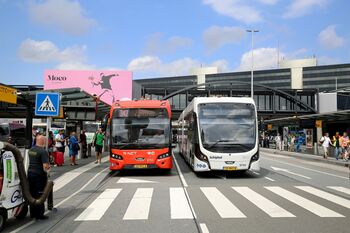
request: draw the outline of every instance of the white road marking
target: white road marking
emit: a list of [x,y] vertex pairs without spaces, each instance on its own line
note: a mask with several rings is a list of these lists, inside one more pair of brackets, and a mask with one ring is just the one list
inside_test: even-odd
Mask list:
[[309,200],[289,191],[280,187],[265,187],[265,188],[278,195],[307,210],[321,217],[344,217],[344,216],[327,208]]
[[207,224],[201,223],[200,224],[201,232],[204,233],[209,233],[209,231],[206,225]]
[[[346,180],[350,179],[348,177],[340,176],[330,173],[319,171],[317,170],[304,167],[292,164],[292,163],[283,162],[271,159],[269,159],[265,157],[264,158],[264,159],[269,160],[275,162],[276,162],[290,166],[292,166],[307,170],[315,172],[322,174],[324,174],[332,176],[339,178],[346,179]],[[265,153],[264,151],[263,153]]]
[[172,156],[176,166],[178,172],[181,180],[184,187],[188,187],[187,183],[182,173],[178,164],[174,155],[174,153]]
[[[70,182],[75,179],[83,173],[99,165],[94,164],[94,162],[93,162],[86,165],[73,170],[65,173],[61,176],[54,180],[54,184],[53,191],[55,192],[59,190],[69,183]],[[109,157],[106,157],[102,159],[102,162],[109,160]]]
[[104,214],[118,195],[122,189],[107,189],[99,196],[73,221],[96,221],[101,219]]
[[350,209],[350,200],[343,198],[327,192],[320,190],[310,186],[294,186],[297,188],[314,195],[327,200]]
[[233,189],[251,202],[259,208],[270,216],[274,218],[294,217],[296,216],[292,214],[274,203],[266,198],[247,187],[232,187]]
[[135,193],[131,201],[123,218],[123,220],[144,220],[148,219],[149,211],[153,193],[153,188],[138,188]]
[[267,177],[264,177],[268,180],[274,182],[275,180],[271,178]]
[[117,183],[158,183],[158,182],[146,180],[141,179],[125,178],[123,177],[119,179]]
[[[95,178],[99,176],[100,174],[110,168],[106,168],[104,169],[98,173],[92,178],[83,186],[78,190],[57,204],[53,206],[56,208],[57,208],[64,203],[74,196],[79,193],[84,189],[92,182],[93,182]],[[33,220],[29,222],[13,231],[10,232],[12,233],[16,233],[28,227],[37,221]],[[48,214],[49,212],[50,211],[46,211],[45,214]]]
[[329,188],[340,192],[345,193],[349,195],[350,195],[350,189],[344,187],[338,186],[326,186]]
[[214,187],[202,187],[200,188],[206,197],[216,210],[221,217],[224,218],[246,218],[246,216],[231,202],[216,188]]
[[306,179],[310,179],[312,178],[296,173],[292,172],[287,169],[280,168],[272,166],[271,167],[272,169],[276,171],[280,171],[291,174],[292,175],[298,176]]
[[170,197],[171,215],[171,219],[192,219],[194,218],[191,211],[189,204],[188,204],[184,190],[181,186],[176,188],[170,188]]

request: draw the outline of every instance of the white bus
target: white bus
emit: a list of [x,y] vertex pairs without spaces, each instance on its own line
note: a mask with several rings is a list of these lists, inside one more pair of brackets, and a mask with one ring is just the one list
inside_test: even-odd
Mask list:
[[251,98],[239,97],[196,97],[193,100],[182,113],[178,121],[179,125],[179,148],[180,152],[195,172],[215,170],[224,170],[231,171],[236,170],[245,171],[249,170],[256,171],[260,171],[259,158],[257,114],[255,104]]

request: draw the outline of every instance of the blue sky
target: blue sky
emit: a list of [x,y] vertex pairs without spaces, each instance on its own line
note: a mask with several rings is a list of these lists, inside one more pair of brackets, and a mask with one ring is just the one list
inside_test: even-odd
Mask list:
[[6,84],[43,84],[43,74],[46,69],[84,70],[99,69],[117,69],[133,71],[135,79],[181,75],[187,75],[190,69],[202,66],[218,66],[222,72],[250,70],[251,35],[245,29],[259,29],[254,35],[254,57],[256,69],[273,69],[277,67],[278,55],[280,59],[298,59],[316,56],[319,64],[350,63],[350,32],[349,28],[350,16],[350,1],[346,0],[157,0],[101,0],[97,1],[59,0],[0,0],[0,25],[1,29],[0,44],[0,82]]

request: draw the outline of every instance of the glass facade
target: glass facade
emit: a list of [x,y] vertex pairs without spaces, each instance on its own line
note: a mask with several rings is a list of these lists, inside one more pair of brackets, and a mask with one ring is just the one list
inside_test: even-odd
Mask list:
[[[262,86],[254,86],[254,98],[258,110],[260,114],[282,114],[289,115],[297,113],[313,113],[312,109],[317,109],[317,93],[320,91],[330,91],[347,87],[350,87],[350,64],[343,64],[339,65],[334,65],[310,67],[303,68],[303,90],[291,90],[291,69],[281,69],[257,71],[254,72],[254,84]],[[194,88],[169,98],[173,110],[178,111],[182,111],[195,96],[250,96],[250,84],[251,74],[249,70],[246,72],[240,72],[222,73],[206,75],[206,83],[211,84],[204,87]],[[173,77],[150,79],[135,80],[142,88],[142,96],[151,99],[161,99],[166,95],[197,84],[197,76],[179,76]],[[343,97],[341,105],[347,106],[349,97]],[[301,101],[311,108],[306,108],[296,102],[293,98]],[[279,92],[280,89],[293,97],[291,97]]]

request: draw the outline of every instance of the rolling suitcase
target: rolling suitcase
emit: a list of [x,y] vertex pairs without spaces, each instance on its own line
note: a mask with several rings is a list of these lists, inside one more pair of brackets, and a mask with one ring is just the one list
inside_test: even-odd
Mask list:
[[54,158],[55,162],[56,165],[58,166],[62,166],[64,162],[64,154],[62,152],[56,151]]

